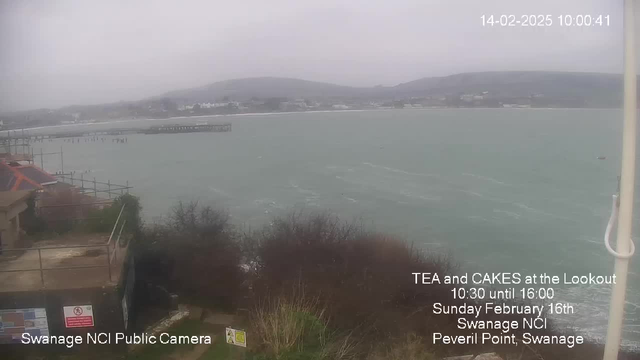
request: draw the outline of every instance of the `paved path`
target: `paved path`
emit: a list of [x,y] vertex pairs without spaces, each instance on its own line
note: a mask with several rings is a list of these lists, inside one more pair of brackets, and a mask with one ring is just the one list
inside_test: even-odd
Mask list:
[[187,352],[182,352],[178,354],[174,354],[170,355],[170,359],[181,360],[198,360],[210,347],[214,345],[217,338],[217,336],[212,334],[204,334],[206,335],[210,335],[212,339],[211,344],[200,344],[195,346],[191,351]]
[[[25,291],[38,290],[42,289],[42,278],[47,289],[80,288],[102,286],[115,284],[119,277],[126,248],[118,249],[119,256],[111,262],[111,282],[109,278],[109,264],[106,246],[84,247],[67,247],[82,244],[105,244],[108,240],[108,234],[74,234],[69,237],[40,243],[29,250],[25,251],[13,258],[8,258],[10,251],[5,251],[5,257],[0,260],[0,292]],[[65,267],[85,267],[77,269],[60,269]],[[53,246],[67,246],[63,248],[49,248]],[[40,260],[44,270],[40,273]]]

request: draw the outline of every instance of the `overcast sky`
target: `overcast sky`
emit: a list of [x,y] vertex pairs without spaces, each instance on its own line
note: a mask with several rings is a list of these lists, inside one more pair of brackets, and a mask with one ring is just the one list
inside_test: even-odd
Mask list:
[[[136,100],[168,91],[234,78],[261,76],[284,76],[356,86],[391,85],[429,76],[441,76],[461,72],[499,70],[540,70],[622,72],[622,0],[440,0],[236,0],[232,1],[202,0],[0,0],[0,112],[45,107]],[[555,24],[548,28],[532,27],[483,27],[480,16],[498,15],[550,14]],[[610,27],[560,27],[557,16],[564,14],[610,15]]]

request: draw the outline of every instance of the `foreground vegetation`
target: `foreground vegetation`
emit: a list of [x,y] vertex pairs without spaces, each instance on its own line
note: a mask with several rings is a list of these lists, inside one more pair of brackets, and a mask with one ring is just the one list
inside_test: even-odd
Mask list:
[[34,192],[27,200],[27,209],[21,215],[20,223],[28,238],[33,241],[51,238],[73,232],[98,233],[107,233],[111,232],[123,205],[125,205],[122,216],[126,222],[124,231],[138,238],[142,229],[142,222],[140,218],[141,206],[137,197],[129,194],[124,194],[115,198],[108,207],[104,201],[99,202],[94,198],[70,189],[53,192],[43,193],[38,196]]
[[[35,212],[32,203],[25,215],[24,224],[31,235],[74,231],[109,232],[123,204],[127,230],[135,240],[132,245],[136,261],[136,287],[133,330],[137,332],[164,315],[171,305],[170,294],[178,294],[181,302],[209,309],[244,314],[242,323],[248,332],[249,346],[246,352],[226,345],[222,336],[197,359],[278,360],[433,360],[448,356],[495,351],[508,360],[582,360],[601,360],[602,345],[590,343],[570,349],[563,345],[492,347],[472,345],[433,345],[430,340],[434,332],[469,335],[456,327],[458,315],[432,315],[432,304],[459,305],[465,301],[452,299],[450,285],[415,285],[412,272],[455,274],[458,268],[450,257],[417,250],[411,244],[389,235],[369,231],[359,223],[343,221],[327,213],[294,212],[274,219],[269,225],[251,232],[232,226],[227,212],[192,203],[178,203],[161,223],[144,225],[140,218],[141,207],[137,198],[127,194],[114,200],[113,206],[104,208],[84,207],[62,208],[86,220],[80,223],[65,221],[71,217],[55,206],[51,212]],[[215,329],[197,319],[191,319],[170,331],[187,334],[222,334],[222,329]],[[125,358],[135,359],[163,358],[170,351],[181,353],[191,349],[183,346],[174,348],[150,346]],[[482,320],[521,320],[515,315],[481,315]],[[560,335],[551,323],[547,329],[531,332],[535,335]],[[67,204],[71,201],[64,192],[48,202]],[[619,359],[640,359],[639,354],[622,354]],[[520,339],[522,330],[515,330],[514,334]]]
[[[431,345],[430,339],[433,332],[465,334],[456,328],[456,316],[432,315],[432,304],[436,302],[454,305],[463,301],[452,299],[449,285],[415,286],[411,273],[418,272],[454,273],[458,269],[449,257],[416,250],[412,245],[388,235],[370,232],[357,223],[344,222],[326,213],[293,213],[286,217],[275,218],[269,226],[253,231],[242,231],[232,226],[227,213],[203,205],[179,203],[163,223],[146,226],[135,243],[139,280],[146,289],[157,287],[180,295],[182,301],[206,307],[230,310],[249,309],[250,348],[245,357],[257,360],[332,359],[358,359],[377,360],[386,359],[427,360],[459,354],[496,351],[506,359],[581,359],[601,359],[602,347],[597,344],[586,344],[570,349],[563,345],[535,347],[521,346],[514,352],[514,347],[442,346]],[[486,320],[512,320],[518,317],[506,315],[494,316],[483,315]],[[552,326],[535,334],[561,334]],[[146,291],[142,302],[151,306],[154,300]],[[628,353],[620,359],[640,358]]]

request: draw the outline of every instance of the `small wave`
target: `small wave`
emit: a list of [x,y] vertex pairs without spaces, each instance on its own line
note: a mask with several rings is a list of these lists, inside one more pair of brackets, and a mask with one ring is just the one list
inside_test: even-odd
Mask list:
[[220,189],[210,186],[209,185],[209,190],[215,193],[224,197],[231,197],[231,195],[224,191]]
[[467,217],[467,218],[473,220],[479,220],[487,222],[491,222],[491,221],[481,216],[476,215],[472,215]]
[[476,178],[491,182],[500,185],[507,186],[511,186],[511,185],[493,178],[485,176],[475,174],[471,173],[463,173],[462,175]]
[[440,201],[441,199],[440,197],[434,196],[430,196],[418,195],[417,197],[420,199],[428,201]]
[[320,195],[316,192],[312,190],[302,188],[294,182],[290,180],[289,184],[301,194],[305,195],[305,202],[307,205],[314,206],[319,206],[317,202],[320,197]]
[[316,192],[312,190],[302,188],[294,182],[290,180],[289,185],[295,189],[300,193],[314,197],[314,198],[319,197],[319,194]]
[[519,203],[513,203],[513,205],[514,205],[524,210],[525,210],[536,213],[545,214],[544,212],[530,207],[525,204]]
[[493,212],[496,213],[502,213],[507,215],[513,218],[517,219],[521,218],[521,215],[517,213],[509,211],[497,209],[493,209]]
[[[266,198],[262,198],[260,199],[255,199],[253,203],[258,206],[264,207],[272,209],[282,209],[285,207],[283,206],[278,204],[277,202],[272,199]],[[267,210],[266,209],[265,213],[269,211]]]
[[511,203],[514,205],[524,210],[534,213],[557,219],[565,220],[575,222],[576,220],[574,219],[547,212],[527,206],[526,204],[518,203]]
[[417,194],[406,191],[399,191],[398,193],[409,198],[415,199],[419,199],[427,201],[438,201],[442,199],[439,197],[433,196],[429,196]]
[[382,169],[391,172],[404,174],[413,176],[430,177],[438,177],[438,175],[421,173],[416,173],[403,170],[384,166],[370,163],[369,162],[365,162],[362,164],[373,168]]
[[327,165],[325,169],[334,171],[339,170],[345,172],[352,172],[356,171],[352,168],[347,168],[343,166],[333,165]]
[[[627,300],[626,302],[625,300],[625,303],[626,305],[634,307],[636,309],[640,309],[640,305]],[[640,324],[639,324],[635,326],[640,326]]]
[[462,192],[476,197],[480,197],[482,198],[485,196],[481,194],[473,191],[467,190],[459,190]]
[[586,239],[583,241],[590,243],[592,243],[598,245],[602,245],[602,241],[590,239]]
[[351,202],[355,203],[359,202],[357,200],[349,197],[343,196],[345,199]]

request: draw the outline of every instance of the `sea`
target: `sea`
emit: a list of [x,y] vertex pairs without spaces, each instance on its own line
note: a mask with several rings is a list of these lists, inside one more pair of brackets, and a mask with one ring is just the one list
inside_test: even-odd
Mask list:
[[[232,132],[104,136],[96,142],[84,137],[73,143],[63,139],[34,143],[34,154],[64,152],[43,156],[45,171],[75,172],[75,177],[133,185],[132,193],[141,198],[146,223],[160,221],[178,201],[193,201],[228,210],[235,224],[253,229],[267,225],[276,217],[293,211],[330,211],[346,220],[358,220],[371,229],[401,237],[427,252],[450,254],[463,272],[516,272],[524,274],[612,275],[615,261],[603,245],[603,236],[611,211],[611,197],[617,190],[621,165],[622,111],[583,109],[396,109],[392,110],[285,113],[124,121],[86,125],[71,125],[28,130],[31,134],[69,131],[81,128],[96,129],[135,127],[180,123],[232,123]],[[599,341],[605,336],[611,288],[607,285],[555,285],[555,301],[573,305],[575,313],[552,316],[558,326]],[[634,260],[629,269],[623,346],[640,348],[640,261]],[[640,234],[640,184],[636,188],[634,234]],[[126,138],[126,142],[115,142],[113,138]]]

